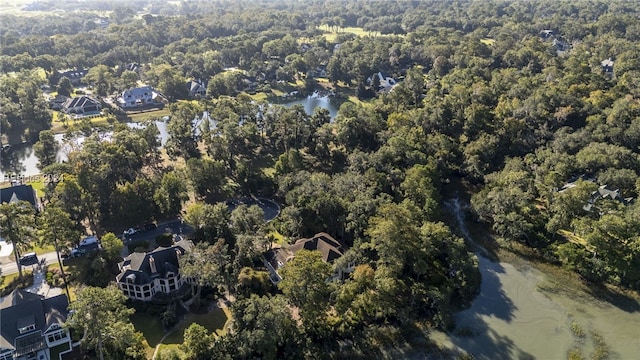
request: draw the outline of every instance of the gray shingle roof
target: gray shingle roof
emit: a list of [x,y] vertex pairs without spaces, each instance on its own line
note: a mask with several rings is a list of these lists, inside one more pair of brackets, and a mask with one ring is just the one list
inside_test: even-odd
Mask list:
[[19,185],[6,188],[0,189],[0,196],[1,200],[0,203],[9,203],[14,196],[19,200],[27,201],[35,207],[36,205],[36,198],[34,190],[31,185]]
[[[191,242],[187,240],[182,240],[169,247],[159,247],[148,253],[134,253],[126,257],[120,264],[121,272],[117,275],[116,280],[119,281],[131,275],[135,275],[135,280],[133,283],[138,285],[149,283],[154,276],[158,276],[165,277],[168,272],[177,273],[179,268],[178,257],[178,253],[183,254],[193,246]],[[155,262],[155,273],[151,266],[151,261]]]
[[32,324],[35,324],[34,334],[39,334],[41,338],[41,332],[46,330],[49,326],[55,323],[63,324],[68,313],[68,301],[65,294],[46,299],[42,296],[18,289],[7,295],[0,304],[0,318],[2,322],[0,328],[0,348],[5,348],[14,349],[15,339],[21,337],[18,347],[23,346],[27,347],[36,346],[40,346],[36,335],[31,336],[22,336],[27,334],[20,334],[19,328]]

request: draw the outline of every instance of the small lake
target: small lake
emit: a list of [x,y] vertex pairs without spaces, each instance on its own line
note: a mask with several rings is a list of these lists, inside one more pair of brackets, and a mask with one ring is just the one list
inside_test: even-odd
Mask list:
[[[473,355],[475,359],[567,359],[568,351],[578,349],[586,359],[593,358],[596,347],[595,338],[601,337],[609,351],[608,359],[637,359],[640,353],[640,303],[631,299],[612,301],[603,301],[583,292],[566,289],[562,291],[556,291],[563,286],[556,283],[545,274],[530,266],[517,266],[503,262],[493,262],[477,252],[482,280],[480,293],[469,308],[455,315],[457,329],[451,334],[436,332],[431,336],[440,346],[455,350],[462,350]],[[463,221],[459,206],[449,207],[464,235],[473,241]],[[585,336],[576,335],[581,331]]]
[[[9,180],[7,174],[17,173],[26,176],[32,176],[40,173],[38,166],[38,160],[33,150],[32,144],[19,144],[11,147],[8,151],[0,152],[0,181],[4,181]],[[305,98],[281,104],[286,107],[291,107],[298,104],[303,106],[307,114],[311,115],[317,107],[328,109],[332,122],[337,114],[338,109],[333,105],[329,96],[323,96],[315,93]],[[168,140],[167,123],[163,121],[154,121],[159,130],[162,146]],[[59,150],[57,156],[58,161],[66,161],[68,154],[72,147],[65,144]],[[131,122],[126,124],[132,128],[141,128],[143,124]],[[55,137],[59,143],[63,144],[63,134],[56,134]],[[75,144],[81,144],[84,139],[80,137],[75,140]],[[109,137],[109,132],[104,135]]]
[[[0,153],[0,181],[5,181],[9,180],[7,174],[18,173],[25,176],[32,176],[40,173],[38,166],[38,160],[33,149],[33,144],[19,144],[13,146],[7,151]],[[58,162],[66,161],[68,155],[76,146],[80,146],[84,140],[84,136],[79,136],[69,143],[64,141],[64,134],[55,134],[54,136],[60,145],[57,155]],[[159,130],[162,145],[164,145],[168,139],[167,126],[166,122],[160,121],[154,121]],[[141,128],[145,125],[131,122],[126,124],[132,128]],[[108,139],[112,132],[106,132],[101,135]]]
[[328,96],[323,96],[315,93],[303,99],[298,100],[286,103],[281,105],[287,107],[291,107],[295,105],[302,105],[308,115],[312,115],[315,109],[319,107],[323,108],[328,110],[332,121],[337,116],[338,110],[336,106],[331,102],[332,98]]

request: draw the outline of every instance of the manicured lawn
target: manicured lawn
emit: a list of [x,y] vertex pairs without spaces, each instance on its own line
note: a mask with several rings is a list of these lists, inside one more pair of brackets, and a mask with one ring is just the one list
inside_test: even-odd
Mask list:
[[243,93],[251,97],[253,100],[258,101],[262,101],[267,99],[269,95],[267,93],[263,92],[258,92],[254,94],[251,94]]
[[[51,130],[55,133],[63,133],[69,128],[73,129],[76,125],[80,123],[83,119],[67,119],[65,123],[62,120],[62,114],[56,111],[52,112],[52,125]],[[108,116],[97,116],[88,118],[92,125],[97,126],[106,126],[112,124],[113,120],[110,122]]]
[[152,357],[155,347],[160,341],[164,335],[164,329],[159,319],[143,312],[138,312],[131,316],[131,320],[136,330],[141,332],[145,339],[145,351],[149,360]]
[[326,25],[321,25],[318,29],[328,32],[324,36],[326,40],[330,42],[334,42],[340,33],[352,33],[358,36],[366,36],[370,35],[377,36],[381,34],[378,32],[366,32],[363,28],[359,27],[342,27],[338,29],[338,32],[335,32]]
[[[219,336],[226,334],[225,326],[230,318],[230,311],[226,309],[217,309],[211,312],[204,314],[187,314],[184,320],[178,325],[177,329],[167,336],[162,342],[159,351],[163,349],[176,349],[180,354],[181,352],[178,347],[184,340],[184,331],[194,322],[203,326],[209,331]],[[136,330],[141,332],[145,339],[145,350],[149,359],[152,357],[155,347],[159,344],[164,334],[164,329],[159,319],[143,312],[139,312],[131,316],[131,320]]]
[[205,327],[207,330],[220,336],[226,333],[225,325],[231,316],[228,309],[224,308],[225,309],[215,309],[214,311],[204,314],[188,314],[175,331],[166,337],[162,344],[181,344],[184,340],[184,331],[193,323],[197,323]]
[[143,121],[152,119],[161,118],[165,116],[169,116],[171,114],[169,110],[166,107],[163,109],[152,111],[133,114],[128,115],[128,117],[131,121],[136,122],[141,122]]
[[14,273],[12,274],[4,275],[0,276],[0,289],[4,289],[6,285],[7,284],[11,282],[16,278],[17,278],[19,274],[18,273]]

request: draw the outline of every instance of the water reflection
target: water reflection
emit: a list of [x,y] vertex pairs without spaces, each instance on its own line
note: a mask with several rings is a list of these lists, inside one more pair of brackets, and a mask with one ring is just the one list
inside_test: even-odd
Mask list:
[[305,111],[308,115],[312,115],[317,107],[324,108],[328,110],[332,121],[337,116],[338,110],[335,105],[333,105],[331,101],[331,97],[319,95],[318,93],[314,93],[306,98],[282,104],[286,107],[291,107],[295,105],[302,105]]
[[[33,150],[33,144],[18,144],[9,148],[8,150],[0,152],[0,181],[12,174],[20,174],[26,176],[32,176],[40,173],[38,166],[38,160]],[[298,104],[303,106],[307,114],[312,115],[317,107],[328,109],[332,122],[337,114],[338,110],[331,102],[331,97],[314,93],[306,98],[282,104],[284,107],[291,107]],[[65,139],[64,134],[56,134],[55,138],[61,145],[57,155],[57,161],[67,161],[69,153],[81,145],[84,140],[84,136],[78,136],[72,139]],[[216,125],[214,120],[210,118],[207,112],[204,116],[194,119],[194,129],[195,135],[199,135],[205,119],[209,119],[209,126],[214,129]],[[158,120],[153,122],[158,128],[160,135],[161,145],[164,146],[169,136],[167,130],[167,122],[163,120]],[[130,127],[139,129],[144,127],[144,123],[138,123],[132,122],[126,124]],[[109,137],[112,132],[102,132],[103,136]]]
[[[38,160],[33,149],[33,144],[25,144],[14,145],[0,154],[0,180],[4,181],[9,178],[11,174],[20,174],[26,176],[32,176],[40,173],[38,166]],[[71,138],[66,138],[65,134],[55,134],[54,137],[60,145],[56,158],[60,162],[65,162],[68,158],[68,154],[78,149],[84,141],[85,137],[81,135]],[[160,135],[161,144],[164,146],[168,138],[167,125],[165,121],[153,121],[158,128]],[[128,127],[140,129],[145,127],[144,123],[135,123],[127,123]],[[109,139],[112,133],[111,131],[100,132],[101,139]]]

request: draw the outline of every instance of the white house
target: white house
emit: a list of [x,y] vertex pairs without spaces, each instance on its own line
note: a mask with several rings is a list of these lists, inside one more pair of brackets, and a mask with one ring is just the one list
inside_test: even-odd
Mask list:
[[192,279],[181,276],[179,272],[179,259],[184,253],[192,248],[193,244],[187,240],[180,240],[170,247],[159,247],[149,253],[133,253],[126,257],[119,265],[120,272],[116,277],[117,286],[123,291],[124,295],[131,299],[145,301],[169,299],[174,295],[182,292],[186,284],[191,284]]
[[49,298],[45,298],[40,295],[17,289],[7,296],[0,304],[0,360],[47,360],[52,359],[51,353],[58,354],[70,351],[72,347],[71,338],[67,329],[63,327],[68,313],[68,299],[64,294]]
[[133,88],[123,91],[121,95],[117,100],[118,103],[121,108],[134,108],[142,106],[147,105],[153,104],[158,94],[153,90],[151,86],[145,86]]
[[386,76],[382,72],[378,72],[367,79],[367,83],[370,87],[374,82],[374,77],[377,76],[379,81],[378,83],[379,85],[378,89],[373,90],[383,92],[389,92],[398,82],[392,77]]

